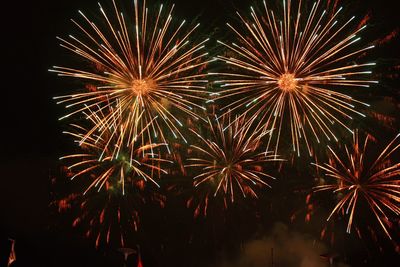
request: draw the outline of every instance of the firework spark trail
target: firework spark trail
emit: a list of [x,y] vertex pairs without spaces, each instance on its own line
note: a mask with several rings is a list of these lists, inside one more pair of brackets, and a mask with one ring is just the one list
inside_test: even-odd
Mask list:
[[[195,44],[190,43],[189,38],[199,25],[199,23],[183,34],[184,20],[176,29],[172,25],[172,14],[174,6],[165,12],[162,4],[158,12],[154,14],[146,8],[146,2],[141,8],[137,0],[134,1],[134,16],[132,26],[119,10],[113,0],[114,10],[114,17],[107,15],[99,3],[100,9],[106,25],[100,28],[80,11],[79,12],[89,27],[86,27],[72,19],[72,21],[83,33],[82,40],[70,35],[68,39],[59,38],[62,46],[92,65],[89,69],[54,66],[50,71],[62,76],[77,78],[96,85],[96,90],[89,92],[80,92],[55,98],[60,103],[65,104],[67,109],[73,110],[60,119],[78,115],[83,111],[99,106],[99,110],[93,113],[89,117],[97,116],[97,112],[110,111],[83,136],[81,142],[84,142],[99,131],[104,131],[103,124],[110,124],[115,120],[121,121],[113,135],[127,135],[120,138],[125,140],[127,147],[141,135],[143,145],[147,142],[152,143],[156,140],[167,143],[167,130],[176,138],[180,137],[186,141],[179,128],[183,126],[174,112],[181,112],[199,120],[194,108],[205,109],[199,102],[204,100],[200,93],[204,90],[206,81],[199,69],[207,63],[204,59],[208,53],[203,51],[207,39]],[[145,134],[138,134],[145,129]]]
[[[135,194],[130,194],[127,196],[123,196],[118,192],[112,189],[108,189],[94,195],[82,195],[75,200],[75,204],[79,204],[80,208],[78,215],[74,220],[72,224],[75,227],[87,224],[89,229],[86,230],[85,236],[88,237],[94,236],[96,247],[99,247],[100,243],[103,241],[108,244],[112,241],[116,242],[123,247],[126,243],[128,235],[138,230],[140,219],[138,205],[144,201],[136,191]],[[116,239],[113,237],[119,237]]]
[[235,97],[239,98],[224,106],[222,110],[226,112],[239,112],[244,116],[249,115],[259,120],[259,126],[271,131],[268,140],[266,150],[274,146],[276,155],[284,132],[288,128],[293,149],[299,156],[301,139],[306,143],[310,156],[312,152],[309,135],[319,143],[322,138],[338,140],[332,128],[337,123],[351,132],[344,119],[352,119],[352,114],[366,116],[355,109],[355,104],[369,105],[353,99],[348,95],[335,91],[339,89],[344,90],[350,87],[366,87],[377,82],[365,78],[371,71],[365,70],[376,63],[349,63],[355,56],[375,46],[357,46],[359,39],[358,35],[366,26],[353,30],[349,30],[353,17],[342,23],[337,21],[342,8],[340,8],[329,17],[326,10],[321,11],[320,0],[314,3],[309,13],[301,12],[302,6],[301,0],[297,8],[293,7],[290,0],[283,0],[283,16],[280,21],[273,11],[269,10],[264,0],[264,12],[261,16],[251,7],[251,21],[237,13],[245,29],[238,29],[227,23],[228,27],[235,33],[239,42],[230,44],[218,41],[236,55],[216,57],[231,66],[233,70],[229,72],[209,73],[213,75],[221,75],[227,78],[216,81],[222,88],[215,100]]
[[[107,120],[103,120],[105,115],[99,106],[97,111],[89,109],[84,112],[87,118],[95,125],[101,125],[101,135],[94,134],[84,138],[88,129],[76,124],[72,124],[73,130],[63,132],[74,137],[82,150],[81,153],[69,155],[59,158],[63,160],[74,161],[67,168],[75,173],[70,179],[86,175],[92,179],[91,183],[84,192],[85,195],[91,188],[98,188],[99,192],[105,184],[112,184],[121,188],[123,196],[125,194],[125,187],[126,181],[132,182],[137,179],[146,181],[150,181],[159,187],[154,176],[160,177],[161,173],[167,173],[161,166],[164,162],[169,162],[153,152],[154,149],[164,145],[164,144],[142,144],[134,140],[130,143],[128,148],[123,145],[125,134],[118,131],[124,131],[127,129],[120,126],[120,122],[116,120],[106,125]],[[147,125],[141,132],[146,132]]]
[[120,186],[111,184],[107,185],[105,190],[98,192],[91,191],[87,194],[78,193],[74,193],[56,202],[60,212],[71,211],[74,217],[71,225],[82,229],[86,237],[94,240],[97,248],[102,244],[112,244],[122,248],[128,243],[137,241],[131,238],[139,231],[142,212],[145,204],[150,201],[155,203],[158,202],[161,206],[164,205],[165,197],[154,190],[147,190],[147,184],[142,180],[137,180],[126,188],[127,194],[121,194]]
[[[67,197],[67,201],[80,206],[80,213],[73,222],[73,226],[88,224],[89,228],[86,233],[87,237],[95,235],[97,248],[103,240],[108,244],[118,233],[116,241],[123,247],[130,231],[137,231],[139,223],[139,214],[140,204],[145,203],[145,197],[143,193],[148,181],[159,187],[155,175],[159,179],[162,173],[167,173],[161,166],[168,161],[153,152],[153,150],[165,144],[143,144],[138,140],[133,140],[128,147],[124,146],[125,134],[118,132],[126,130],[117,119],[110,121],[104,120],[105,110],[98,106],[96,110],[89,108],[82,112],[92,125],[101,125],[101,135],[92,134],[82,141],[88,129],[76,124],[71,124],[72,130],[63,132],[72,136],[82,152],[62,157],[61,159],[72,163],[67,168],[71,174],[71,179],[79,178],[88,185],[81,195],[72,194],[72,198]],[[150,126],[151,122],[140,131],[139,136]],[[157,197],[158,193],[150,191],[149,195]],[[91,189],[97,189],[96,193]]]
[[345,157],[340,157],[332,148],[328,147],[331,155],[330,164],[326,163],[322,165],[315,164],[318,168],[322,169],[327,177],[333,178],[333,182],[315,187],[313,191],[331,191],[336,194],[343,194],[329,216],[327,220],[331,219],[333,215],[344,211],[349,217],[348,219],[347,232],[350,233],[357,205],[361,201],[365,201],[387,236],[391,239],[388,229],[390,222],[387,213],[393,213],[398,217],[400,214],[400,162],[391,156],[395,153],[399,152],[400,144],[400,133],[391,141],[373,161],[369,161],[371,150],[367,146],[371,137],[369,134],[361,144],[356,130],[353,137],[353,143],[351,148],[345,147]]
[[[192,131],[197,137],[200,143],[197,145],[191,145],[196,156],[187,160],[193,163],[184,166],[189,167],[201,168],[200,173],[193,178],[195,187],[204,184],[211,186],[214,191],[214,197],[220,192],[232,202],[234,202],[235,194],[235,190],[239,189],[243,197],[249,196],[254,197],[258,196],[252,187],[270,186],[265,179],[276,179],[263,171],[263,166],[269,162],[282,161],[278,156],[271,153],[259,152],[260,140],[267,133],[260,130],[255,131],[252,127],[252,121],[246,121],[245,118],[232,121],[224,117],[221,123],[216,117],[214,120],[208,119],[208,123],[211,131],[209,138],[203,136],[193,130]],[[229,120],[226,124],[225,120]]]

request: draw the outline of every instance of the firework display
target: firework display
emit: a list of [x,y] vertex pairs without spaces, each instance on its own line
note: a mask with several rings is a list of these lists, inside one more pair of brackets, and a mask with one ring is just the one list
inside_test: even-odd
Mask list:
[[251,8],[251,20],[237,13],[244,27],[240,28],[227,24],[236,35],[237,42],[230,43],[218,41],[232,52],[217,57],[228,64],[230,70],[211,74],[225,77],[216,79],[221,88],[217,99],[233,99],[225,104],[223,110],[256,117],[261,128],[271,130],[266,147],[267,150],[274,150],[276,154],[283,138],[290,137],[292,149],[300,155],[300,146],[304,141],[311,156],[311,137],[318,143],[323,139],[339,141],[334,129],[335,123],[352,132],[346,121],[352,119],[354,115],[366,116],[356,110],[355,105],[359,104],[368,107],[368,104],[356,100],[343,92],[355,87],[367,87],[378,82],[365,78],[372,72],[368,69],[376,63],[354,63],[357,56],[375,46],[371,45],[358,45],[360,39],[358,35],[366,26],[354,29],[352,25],[353,17],[344,21],[339,20],[339,15],[342,9],[325,11],[319,1],[313,3],[311,10],[302,11],[302,0],[297,5],[288,0],[283,0],[283,12],[282,16],[267,7],[265,0],[262,13]]
[[211,136],[208,138],[192,130],[202,144],[190,146],[197,152],[193,158],[187,158],[190,163],[185,167],[194,167],[201,168],[200,173],[193,178],[195,188],[204,183],[211,185],[214,197],[220,192],[228,197],[232,203],[238,190],[243,197],[249,196],[256,197],[258,196],[252,187],[269,186],[267,179],[276,179],[263,171],[263,165],[269,162],[282,160],[278,157],[270,152],[259,152],[261,138],[268,133],[258,130],[254,130],[251,123],[244,119],[235,119],[231,122],[229,118],[224,118],[221,123],[217,118],[212,119],[208,119]]
[[391,224],[389,214],[393,214],[398,217],[400,213],[400,162],[393,156],[399,152],[400,145],[399,140],[400,134],[395,137],[381,152],[376,158],[372,159],[370,154],[374,153],[369,144],[371,136],[367,135],[364,141],[360,140],[357,130],[353,136],[353,142],[351,147],[345,146],[345,153],[346,157],[340,157],[339,154],[329,147],[328,148],[331,155],[330,162],[322,165],[316,164],[316,166],[324,171],[326,176],[332,181],[314,188],[315,191],[331,191],[335,194],[340,196],[338,202],[327,219],[330,220],[333,215],[342,215],[348,217],[347,232],[351,232],[354,216],[361,202],[366,202],[371,212],[372,212],[387,236],[391,238],[388,229]]
[[[133,0],[133,9],[123,13],[116,0],[111,0],[112,12],[108,12],[99,4],[101,16],[95,22],[79,10],[83,22],[71,21],[80,30],[79,35],[60,38],[61,46],[73,55],[71,62],[65,66],[54,66],[49,70],[60,76],[71,78],[80,88],[55,98],[57,104],[64,104],[68,112],[59,119],[67,121],[64,133],[71,137],[76,145],[72,153],[61,157],[67,176],[79,190],[67,193],[54,202],[60,211],[77,209],[73,216],[73,226],[83,228],[86,236],[95,240],[97,249],[101,245],[125,247],[143,242],[151,250],[164,255],[173,250],[166,245],[182,240],[191,246],[194,237],[158,237],[161,231],[176,222],[183,225],[179,235],[184,235],[184,227],[194,222],[201,223],[211,219],[211,238],[233,236],[221,232],[218,226],[232,223],[236,227],[226,229],[240,229],[234,218],[239,215],[247,220],[254,215],[254,222],[266,228],[273,224],[272,220],[286,220],[291,224],[305,211],[303,223],[310,224],[324,206],[322,201],[316,205],[316,192],[327,191],[335,198],[335,205],[328,218],[330,225],[322,229],[321,238],[328,236],[326,232],[340,227],[334,217],[345,218],[348,234],[354,227],[361,238],[355,222],[360,209],[371,213],[388,238],[395,240],[392,232],[400,214],[400,133],[376,156],[370,141],[378,142],[370,131],[362,141],[350,122],[354,118],[370,117],[385,124],[385,130],[396,130],[396,120],[380,111],[369,111],[369,104],[353,99],[352,95],[379,83],[370,77],[376,63],[364,61],[368,52],[374,45],[361,42],[359,35],[366,28],[367,16],[357,25],[353,16],[346,19],[338,0],[326,2],[319,0],[310,5],[305,1],[282,0],[273,12],[269,7],[275,2],[263,1],[262,11],[251,7],[250,18],[238,14],[242,28],[227,24],[234,34],[232,40],[220,41],[219,55],[213,58],[204,47],[209,38],[199,40],[196,31],[200,24],[178,23],[173,18],[174,5],[168,8],[163,5],[147,8],[145,0]],[[299,201],[291,193],[306,198],[306,210],[285,206]],[[182,214],[191,213],[190,207],[195,211],[190,223],[182,223]],[[140,241],[136,240],[146,218],[149,225]],[[278,192],[270,195],[268,189],[277,177]],[[352,145],[341,146],[351,135],[342,135],[347,131],[353,135]],[[315,162],[310,167],[310,157],[301,158],[305,149]],[[147,240],[147,235],[154,235],[160,246],[153,245],[154,240]],[[155,210],[148,207],[150,202],[159,204]],[[242,216],[245,209],[253,211],[250,216]],[[206,240],[200,246],[212,247]],[[163,213],[158,207],[167,207]],[[282,215],[287,207],[288,216]],[[212,200],[216,208],[210,208]]]
[[142,143],[166,142],[168,134],[185,139],[179,128],[183,126],[178,115],[184,114],[198,119],[195,108],[204,108],[198,102],[203,99],[202,92],[206,81],[199,69],[206,63],[204,58],[207,54],[203,49],[207,39],[197,43],[192,43],[189,39],[199,24],[184,32],[185,21],[175,27],[172,17],[174,6],[165,12],[165,8],[162,4],[157,13],[147,9],[145,2],[141,5],[135,0],[133,18],[126,18],[113,0],[114,10],[114,15],[108,15],[100,5],[100,10],[103,17],[103,24],[96,24],[80,11],[86,25],[71,20],[81,31],[83,37],[77,37],[70,35],[68,39],[58,38],[61,42],[61,46],[83,59],[82,64],[76,68],[54,66],[50,71],[55,72],[62,76],[72,77],[86,82],[90,89],[55,98],[59,103],[66,104],[67,109],[72,111],[60,119],[69,117],[73,115],[77,116],[88,109],[96,110],[89,117],[97,116],[99,112],[105,113],[103,120],[94,125],[82,138],[83,141],[93,135],[105,135],[103,124],[110,124],[114,121],[120,122],[113,135],[117,135],[127,146],[141,136]]

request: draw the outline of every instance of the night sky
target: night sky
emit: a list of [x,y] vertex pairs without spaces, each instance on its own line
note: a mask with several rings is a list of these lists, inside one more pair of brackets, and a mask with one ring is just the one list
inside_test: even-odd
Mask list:
[[[123,266],[121,257],[114,247],[102,247],[96,250],[92,240],[84,238],[82,233],[72,227],[68,217],[60,215],[50,204],[57,194],[52,179],[63,179],[58,158],[70,150],[72,143],[61,133],[65,125],[57,119],[64,114],[64,108],[55,104],[52,97],[68,92],[70,80],[60,78],[46,71],[54,65],[62,65],[69,54],[59,46],[56,36],[66,36],[77,31],[69,19],[78,17],[78,8],[93,18],[98,15],[97,1],[61,1],[40,0],[36,1],[10,1],[9,6],[3,9],[2,38],[4,46],[2,56],[6,58],[2,75],[2,140],[0,168],[1,184],[0,205],[1,261],[6,254],[4,249],[7,238],[16,239],[17,266]],[[303,217],[292,223],[289,218],[294,211],[303,209],[307,187],[313,181],[306,178],[306,183],[285,179],[284,175],[292,173],[300,177],[306,177],[311,169],[292,166],[285,169],[266,196],[259,199],[262,204],[252,201],[238,205],[224,215],[209,214],[208,218],[193,219],[191,211],[186,209],[181,195],[171,200],[161,212],[152,206],[144,217],[143,230],[139,237],[144,266],[272,266],[268,265],[247,265],[239,258],[251,255],[251,248],[261,246],[264,241],[267,255],[271,247],[268,237],[272,235],[285,236],[281,250],[288,249],[290,242],[304,248],[303,254],[316,254],[306,249],[313,250],[313,241],[327,248],[322,253],[338,253],[341,266],[396,266],[392,261],[400,259],[390,242],[382,241],[382,251],[370,240],[364,242],[340,232],[334,245],[319,240],[318,229],[324,221],[322,217],[306,225]],[[359,97],[364,101],[371,103],[377,112],[395,118],[393,129],[400,125],[400,82],[397,72],[390,67],[400,64],[399,35],[376,49],[371,56],[376,57],[378,78],[384,82]],[[224,24],[228,21],[236,21],[234,10],[247,11],[249,6],[259,1],[241,0],[214,0],[192,1],[176,0],[175,17],[189,20],[194,19],[202,24],[200,31],[204,36],[211,33],[210,54],[217,54],[220,48],[211,48],[217,38],[224,38],[227,28]],[[345,1],[346,13],[356,15],[360,19],[370,13],[371,30],[365,34],[369,42],[380,39],[400,27],[399,8],[394,0]],[[396,131],[392,131],[379,121],[375,127],[373,119],[368,118],[360,125],[369,130],[377,130],[376,135],[385,142],[394,136]],[[307,266],[298,264],[279,265],[279,259],[273,266]],[[135,266],[137,260],[134,255],[130,260],[130,266]],[[155,3],[158,7],[158,1],[148,1],[148,7]],[[389,97],[391,105],[383,102]],[[309,162],[295,166],[308,166]],[[287,210],[279,211],[279,205]]]

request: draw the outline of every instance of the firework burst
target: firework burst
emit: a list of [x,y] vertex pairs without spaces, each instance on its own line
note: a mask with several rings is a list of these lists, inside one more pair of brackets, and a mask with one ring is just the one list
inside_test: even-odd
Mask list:
[[208,119],[211,136],[207,138],[192,130],[200,141],[200,145],[191,145],[196,156],[187,160],[192,162],[185,167],[190,167],[201,168],[200,173],[193,178],[195,188],[205,183],[212,188],[214,197],[220,192],[232,202],[235,200],[235,192],[239,191],[243,197],[249,196],[254,197],[258,197],[253,187],[261,187],[266,186],[271,187],[265,179],[275,179],[274,177],[264,172],[263,167],[266,163],[274,161],[282,161],[271,153],[259,152],[260,140],[267,133],[260,130],[256,131],[251,127],[252,123],[244,119],[237,119],[233,121],[224,121],[225,117],[221,122],[217,119],[212,120]]
[[[74,130],[63,132],[74,137],[83,152],[62,157],[60,159],[74,162],[67,168],[75,174],[70,178],[73,179],[80,176],[89,177],[90,183],[84,192],[85,195],[91,188],[97,188],[99,192],[104,186],[120,184],[123,196],[125,193],[125,184],[137,180],[150,181],[159,187],[154,176],[160,177],[161,173],[167,173],[161,166],[162,163],[168,161],[161,158],[159,154],[155,154],[153,150],[164,144],[148,144],[142,145],[137,140],[130,143],[128,148],[123,145],[124,134],[119,132],[125,130],[122,126],[120,129],[120,121],[114,121],[110,124],[104,124],[105,120],[101,111],[93,111],[89,109],[89,113],[84,112],[85,116],[95,125],[102,124],[101,135],[94,135],[84,138],[88,130],[80,125],[72,124]],[[144,132],[149,125],[142,130]]]
[[[149,196],[153,198],[158,196],[158,192],[144,192],[148,181],[159,188],[156,178],[160,178],[161,174],[166,172],[161,166],[166,161],[152,151],[164,144],[147,144],[143,145],[137,140],[127,147],[123,145],[124,134],[118,132],[124,130],[119,121],[114,121],[110,124],[104,124],[104,113],[100,110],[87,109],[83,113],[93,125],[102,124],[101,135],[92,135],[82,140],[88,129],[72,123],[73,130],[64,132],[74,137],[79,145],[81,152],[60,158],[71,163],[67,168],[72,180],[78,177],[87,185],[83,193],[73,194],[59,203],[69,202],[68,206],[79,206],[80,213],[73,222],[73,226],[88,225],[89,227],[86,233],[87,237],[95,235],[97,248],[104,240],[107,244],[117,236],[116,242],[123,247],[126,243],[126,238],[138,229],[141,204],[146,203],[145,199]],[[90,189],[97,189],[96,192]]]
[[188,115],[198,119],[194,109],[203,107],[199,103],[203,98],[199,93],[204,89],[206,81],[200,70],[206,63],[204,59],[208,53],[203,51],[204,45],[208,39],[193,44],[188,40],[199,24],[183,32],[185,21],[176,27],[172,26],[173,22],[172,15],[174,5],[167,12],[161,4],[158,13],[154,14],[146,8],[145,1],[142,7],[135,0],[133,18],[127,18],[118,10],[117,6],[113,0],[114,12],[113,16],[109,16],[99,4],[101,13],[103,17],[103,23],[98,26],[80,11],[86,25],[71,20],[80,30],[83,35],[79,38],[70,35],[68,39],[58,38],[61,42],[61,46],[75,54],[89,64],[85,67],[74,68],[54,66],[51,70],[59,75],[84,80],[89,90],[68,95],[55,97],[58,103],[63,103],[71,111],[60,119],[79,114],[83,111],[96,108],[96,112],[92,113],[90,117],[97,116],[98,112],[109,112],[83,136],[81,143],[95,135],[105,136],[103,124],[110,124],[114,121],[120,122],[113,135],[119,135],[127,147],[140,136],[143,143],[166,142],[168,131],[176,138],[180,137],[185,140],[179,128],[183,126],[176,113]]
[[227,78],[217,81],[223,89],[215,99],[239,98],[224,106],[223,110],[239,112],[258,118],[260,127],[271,131],[268,138],[267,149],[274,146],[276,154],[284,132],[288,128],[287,136],[291,141],[293,149],[299,155],[301,142],[305,142],[311,156],[312,152],[310,141],[311,137],[319,143],[321,138],[338,140],[333,130],[333,125],[338,124],[352,132],[344,120],[352,119],[353,114],[365,116],[354,108],[356,104],[368,105],[336,90],[346,90],[350,87],[367,87],[377,81],[366,80],[365,75],[372,73],[367,68],[376,64],[372,63],[357,64],[353,61],[357,56],[374,46],[357,46],[360,39],[357,35],[366,27],[366,25],[351,31],[350,26],[355,17],[341,23],[338,18],[342,8],[330,12],[322,9],[320,1],[315,2],[309,12],[302,12],[302,0],[297,7],[289,0],[283,0],[283,17],[279,19],[273,11],[268,9],[264,0],[264,12],[261,16],[251,7],[251,20],[244,18],[238,13],[245,29],[239,29],[227,24],[236,35],[239,42],[230,44],[218,41],[231,51],[229,56],[218,56],[219,59],[227,63],[231,68],[231,72],[210,73],[214,75],[223,75]]
[[319,168],[323,170],[328,178],[333,179],[333,182],[318,186],[313,189],[316,191],[331,191],[339,196],[339,200],[329,216],[328,221],[335,214],[345,213],[348,217],[347,232],[350,233],[355,213],[361,202],[366,203],[370,210],[373,214],[388,237],[391,238],[388,229],[391,224],[388,215],[389,212],[399,216],[400,212],[400,162],[393,157],[393,154],[399,152],[400,145],[399,140],[400,134],[395,137],[382,151],[374,160],[371,160],[371,150],[367,145],[372,138],[369,134],[361,144],[356,130],[353,136],[353,143],[351,148],[345,146],[346,156],[341,158],[333,149],[329,147],[330,156],[330,162],[322,165],[314,164]]

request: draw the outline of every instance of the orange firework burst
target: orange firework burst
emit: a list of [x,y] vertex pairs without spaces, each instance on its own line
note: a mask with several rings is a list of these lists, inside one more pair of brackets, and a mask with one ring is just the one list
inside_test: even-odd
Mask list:
[[[93,111],[89,109],[89,113],[84,112],[94,125],[101,125],[101,135],[92,135],[84,138],[87,132],[87,128],[74,124],[71,125],[75,130],[64,132],[76,138],[83,152],[62,157],[61,159],[75,161],[67,168],[75,174],[70,179],[87,174],[89,178],[90,183],[84,193],[85,195],[91,188],[98,188],[99,192],[104,185],[108,186],[121,187],[123,196],[125,193],[125,186],[126,182],[135,183],[137,180],[150,181],[159,186],[154,177],[155,174],[159,175],[167,172],[161,167],[161,163],[168,161],[160,158],[153,150],[164,144],[148,144],[142,145],[134,139],[126,148],[123,141],[125,136],[123,132],[125,128],[120,127],[120,121],[114,121],[109,124],[104,124],[107,120],[104,119],[102,111]],[[147,125],[142,131],[146,131]]]
[[[126,238],[132,231],[136,232],[139,224],[139,217],[140,205],[144,203],[147,195],[158,197],[157,192],[144,193],[148,181],[159,187],[155,177],[160,178],[161,173],[166,173],[161,165],[168,160],[161,159],[153,150],[164,144],[142,144],[136,140],[132,140],[128,147],[124,145],[125,134],[120,132],[125,130],[117,120],[105,124],[104,113],[99,106],[99,110],[86,109],[83,113],[93,125],[101,125],[101,135],[92,134],[84,139],[88,129],[75,124],[71,124],[73,130],[64,132],[75,138],[82,152],[62,157],[61,159],[72,162],[68,167],[71,180],[80,177],[87,186],[83,193],[73,194],[67,198],[60,201],[60,203],[68,203],[69,208],[73,204],[81,206],[79,214],[73,222],[73,226],[88,224],[89,228],[86,233],[86,237],[95,236],[97,247],[103,240],[108,244],[112,239],[120,245],[125,246]],[[146,130],[147,124],[140,134]],[[114,239],[117,232],[118,239]],[[95,187],[97,192],[92,191]]]
[[265,13],[260,17],[251,7],[251,21],[238,14],[245,27],[241,30],[227,24],[235,33],[239,42],[230,44],[218,41],[232,51],[232,56],[218,56],[218,58],[231,66],[232,72],[210,73],[214,75],[222,75],[227,78],[217,81],[223,90],[216,94],[218,99],[239,97],[225,106],[223,109],[242,113],[243,116],[248,115],[258,118],[260,127],[271,131],[266,148],[274,147],[276,154],[284,132],[288,128],[293,149],[299,156],[301,140],[304,140],[311,156],[310,136],[319,143],[321,138],[338,140],[332,128],[334,124],[338,124],[352,132],[343,119],[352,119],[352,114],[364,115],[355,109],[354,104],[368,105],[336,90],[344,90],[350,87],[366,87],[378,81],[365,80],[364,75],[372,73],[367,68],[376,63],[348,63],[359,54],[374,47],[373,45],[362,47],[356,45],[360,38],[356,35],[367,26],[352,30],[348,30],[354,17],[342,23],[336,21],[342,8],[330,15],[321,8],[320,1],[316,1],[309,12],[301,12],[302,2],[293,8],[291,0],[283,0],[283,16],[280,21],[275,13],[268,9],[264,0]]
[[319,168],[325,171],[326,176],[334,179],[334,182],[318,186],[313,189],[316,191],[332,191],[339,196],[339,200],[327,220],[328,220],[335,214],[344,213],[349,216],[347,228],[347,232],[350,233],[357,205],[359,206],[361,201],[367,204],[388,237],[391,238],[388,229],[391,223],[387,215],[388,211],[399,216],[400,212],[400,162],[391,156],[399,151],[400,145],[399,140],[400,134],[395,137],[379,155],[376,159],[370,160],[370,153],[373,151],[367,150],[368,144],[372,137],[368,134],[363,143],[359,142],[358,132],[356,130],[353,136],[353,143],[351,148],[345,147],[346,157],[341,157],[328,146],[331,157],[330,162],[323,165],[314,164]]
[[252,187],[270,186],[265,179],[275,179],[274,177],[264,172],[263,168],[266,163],[274,161],[283,161],[270,152],[259,152],[260,140],[267,133],[260,130],[255,131],[252,127],[252,121],[248,122],[243,118],[230,121],[224,127],[224,121],[220,122],[218,119],[212,120],[208,119],[211,135],[209,139],[192,130],[196,135],[200,141],[200,145],[190,145],[194,149],[197,157],[187,159],[193,163],[186,166],[201,168],[201,173],[194,177],[194,186],[197,187],[202,184],[206,184],[214,190],[214,198],[220,191],[225,196],[229,197],[232,203],[235,197],[235,189],[240,191],[243,196],[257,197],[256,193]]
[[125,18],[123,13],[119,11],[114,1],[114,15],[109,17],[100,5],[100,10],[105,23],[100,28],[80,11],[79,12],[88,26],[88,28],[73,20],[74,24],[81,30],[84,36],[80,39],[70,35],[68,39],[58,38],[61,42],[61,46],[74,53],[90,64],[87,68],[74,68],[54,66],[50,71],[55,72],[59,75],[81,79],[96,85],[91,91],[79,92],[64,96],[55,97],[59,103],[63,103],[72,111],[60,119],[79,114],[83,111],[99,106],[98,111],[92,113],[89,118],[94,117],[100,112],[108,111],[104,118],[96,124],[82,137],[83,142],[94,134],[105,135],[103,124],[110,124],[114,121],[120,122],[113,135],[127,135],[119,138],[126,140],[124,145],[128,145],[141,136],[143,143],[152,143],[155,139],[167,144],[167,130],[176,138],[180,137],[185,140],[179,128],[183,126],[175,112],[179,111],[198,119],[194,109],[203,108],[199,102],[204,98],[200,94],[208,81],[203,79],[204,75],[200,73],[199,69],[206,64],[204,58],[208,53],[203,51],[206,40],[193,44],[189,42],[189,38],[199,24],[183,34],[185,20],[176,28],[172,27],[173,21],[172,17],[173,5],[169,11],[165,12],[162,4],[157,14],[148,10],[144,3],[142,7],[134,0],[134,18]]

